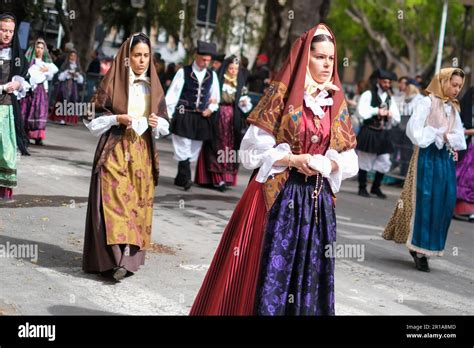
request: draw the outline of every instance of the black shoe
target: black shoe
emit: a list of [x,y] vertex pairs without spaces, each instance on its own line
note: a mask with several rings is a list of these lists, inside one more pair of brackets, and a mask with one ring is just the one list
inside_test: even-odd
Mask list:
[[377,188],[372,187],[371,191],[370,192],[370,193],[375,195],[379,198],[381,199],[385,199],[388,197],[380,190],[381,189],[377,187]]
[[113,275],[112,275],[115,280],[118,281],[122,280],[127,274],[127,270],[123,267],[118,267],[114,269]]
[[190,180],[183,186],[185,191],[188,191],[192,186],[193,182]]
[[43,143],[42,139],[35,139],[35,145],[37,145],[42,146],[43,144]]
[[366,198],[370,197],[370,196],[366,188],[359,188],[358,195],[364,197],[368,197]]
[[410,251],[410,253],[412,256],[415,262],[415,265],[418,270],[426,272],[430,272],[429,264],[428,263],[428,259],[424,256],[420,258],[421,257],[418,257],[416,252],[414,251]]
[[225,192],[227,189],[226,184],[223,182],[222,182],[219,184],[214,186],[217,190],[221,192]]

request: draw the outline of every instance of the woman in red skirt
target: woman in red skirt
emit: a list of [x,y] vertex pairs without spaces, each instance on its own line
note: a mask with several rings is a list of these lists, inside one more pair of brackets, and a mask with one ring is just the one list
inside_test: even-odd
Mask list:
[[356,174],[358,170],[357,157],[354,150],[356,141],[337,71],[336,44],[334,35],[325,24],[319,24],[303,34],[293,45],[289,57],[248,119],[250,126],[241,143],[242,163],[247,169],[255,169],[254,175],[230,219],[204,281],[191,310],[191,315],[334,315],[334,256],[326,252],[336,241],[335,194],[339,189],[342,180]]

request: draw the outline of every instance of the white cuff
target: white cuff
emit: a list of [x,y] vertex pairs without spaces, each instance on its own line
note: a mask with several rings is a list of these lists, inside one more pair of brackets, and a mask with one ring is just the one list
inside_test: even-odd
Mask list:
[[216,112],[218,110],[219,106],[218,104],[214,103],[208,105],[208,109],[212,111],[212,112]]
[[326,157],[330,160],[334,161],[338,165],[338,170],[331,173],[327,179],[329,183],[334,194],[339,192],[342,181],[355,175],[358,173],[359,166],[358,165],[358,156],[354,150],[345,151],[340,153],[333,149],[329,149],[326,153]]
[[107,116],[102,116],[95,118],[91,121],[87,123],[85,119],[83,121],[87,128],[90,130],[91,134],[96,135],[94,136],[99,136],[103,134],[109,130],[112,126],[116,126],[120,124],[117,120],[117,116],[115,115],[109,115]]
[[262,160],[262,165],[260,168],[255,181],[262,183],[266,182],[269,176],[278,173],[282,172],[288,168],[287,166],[273,166],[274,162],[280,160],[286,156],[287,154],[291,154],[291,149],[288,143],[282,143],[266,152]]
[[79,84],[83,84],[84,80],[83,76],[81,76],[83,75],[79,73],[75,78],[74,76],[74,80]]
[[[249,113],[253,106],[251,102],[251,100],[249,96],[242,96],[239,101],[238,105],[239,107],[243,113]],[[245,100],[246,104],[244,106],[243,103]]]
[[330,176],[332,168],[331,162],[329,158],[319,154],[315,155],[312,155],[312,157],[309,163],[309,165],[312,169],[317,171],[319,172],[326,178]]
[[156,139],[159,139],[160,135],[163,136],[165,136],[169,134],[170,133],[169,128],[170,125],[168,121],[165,119],[161,117],[158,118],[158,123],[157,127],[153,129],[153,132]]
[[18,100],[26,96],[26,92],[30,89],[31,86],[30,85],[23,77],[16,75],[12,77],[12,82],[16,82],[15,81],[20,83],[20,86],[18,90],[13,91],[13,93],[16,97]]
[[450,145],[455,151],[459,151],[466,150],[467,148],[466,140],[465,139],[464,134],[448,133],[447,135],[447,139]]

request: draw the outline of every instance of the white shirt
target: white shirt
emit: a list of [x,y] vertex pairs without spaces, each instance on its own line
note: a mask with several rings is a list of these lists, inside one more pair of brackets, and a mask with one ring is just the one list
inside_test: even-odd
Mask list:
[[[371,90],[367,90],[361,94],[357,107],[357,111],[360,117],[364,120],[369,119],[378,114],[379,107],[371,107],[372,95]],[[400,114],[396,102],[392,96],[389,110],[392,115],[391,119],[392,121],[392,125],[397,125],[400,121]],[[388,96],[387,92],[383,91],[377,84],[378,88],[377,93],[380,98],[382,102],[385,102]]]
[[[182,68],[177,71],[167,92],[166,96],[166,100],[168,115],[171,119],[174,114],[175,109],[181,95],[183,87],[185,82],[184,75],[184,69]],[[212,79],[213,77],[210,93],[210,98],[215,99],[217,102],[209,104],[208,108],[213,112],[217,111],[219,107],[220,97],[220,91],[219,82],[216,74],[213,70],[212,75]],[[201,85],[204,78],[206,74],[206,69],[200,69],[195,62],[192,63],[192,69],[198,80],[198,83]],[[200,94],[198,96],[198,104],[199,102]]]
[[[133,118],[132,123],[132,127],[140,136],[148,127],[148,121],[147,116],[150,110],[151,94],[151,87],[147,79],[142,76],[138,77],[131,73],[129,80],[129,85],[128,114]],[[113,126],[118,126],[117,115],[109,115],[95,118],[90,122],[88,123],[84,120],[85,125],[94,136],[99,136],[105,133]],[[161,135],[164,136],[169,134],[169,124],[167,120],[162,117],[158,117],[158,123],[157,127],[153,129],[153,135],[157,140]]]
[[[58,80],[60,81],[64,81],[73,78],[77,83],[81,84],[84,82],[84,78],[82,74],[80,73],[79,73],[76,75],[73,76],[69,73],[72,72],[68,69],[66,70],[65,70],[58,75]],[[78,66],[74,63],[71,63],[71,68],[74,69]]]

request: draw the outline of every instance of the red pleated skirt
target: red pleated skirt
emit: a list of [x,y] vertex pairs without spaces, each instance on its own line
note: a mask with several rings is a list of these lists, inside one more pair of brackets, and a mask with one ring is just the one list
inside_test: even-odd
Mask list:
[[260,260],[266,221],[266,211],[263,193],[262,184],[252,180],[243,195],[226,227],[221,240],[200,290],[190,311],[190,315],[235,315],[253,315],[255,311],[256,288],[259,274]]

